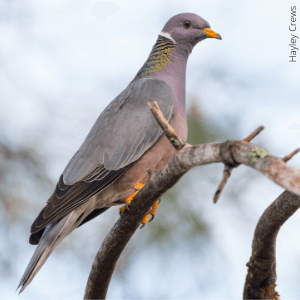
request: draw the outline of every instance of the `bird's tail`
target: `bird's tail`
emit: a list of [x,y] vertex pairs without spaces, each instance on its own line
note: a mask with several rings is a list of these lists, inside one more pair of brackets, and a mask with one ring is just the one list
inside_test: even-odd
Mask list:
[[21,293],[33,279],[45,262],[55,248],[60,242],[63,238],[67,236],[75,228],[72,228],[76,221],[72,220],[75,216],[73,216],[73,211],[60,220],[51,224],[47,226],[35,251],[22,277],[17,289],[21,288],[19,293]]

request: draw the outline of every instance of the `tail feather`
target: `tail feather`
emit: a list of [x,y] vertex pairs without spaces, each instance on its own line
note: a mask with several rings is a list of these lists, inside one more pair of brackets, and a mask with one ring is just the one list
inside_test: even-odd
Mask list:
[[53,223],[47,226],[39,243],[25,271],[18,286],[17,290],[21,287],[19,294],[24,290],[33,279],[57,245],[59,244],[61,240],[69,234],[74,228],[74,222],[72,219],[77,216],[73,216],[74,211],[60,220]]

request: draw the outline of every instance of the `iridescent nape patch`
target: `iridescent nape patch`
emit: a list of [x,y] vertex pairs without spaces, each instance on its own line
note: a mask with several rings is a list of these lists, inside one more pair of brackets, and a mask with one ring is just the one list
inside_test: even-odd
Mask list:
[[166,67],[168,63],[172,61],[171,56],[171,54],[175,46],[175,44],[173,40],[168,38],[161,35],[159,35],[159,36],[156,43],[153,48],[147,60],[140,70],[139,71],[134,79],[135,80],[145,77],[150,76],[155,73],[162,70]]

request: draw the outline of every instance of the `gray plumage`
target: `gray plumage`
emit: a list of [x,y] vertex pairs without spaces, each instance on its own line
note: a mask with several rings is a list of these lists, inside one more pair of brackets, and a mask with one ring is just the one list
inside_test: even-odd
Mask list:
[[[84,181],[90,184],[103,181],[114,170],[122,169],[139,159],[149,148],[155,144],[163,132],[149,109],[147,103],[157,101],[166,119],[170,121],[174,108],[174,101],[171,89],[165,82],[152,78],[143,78],[132,83],[116,98],[110,103],[97,119],[86,139],[80,148],[69,162],[63,173],[63,182],[67,185],[72,186],[77,182]],[[41,218],[37,218],[33,225],[38,228],[46,228],[35,252],[22,278],[19,286],[23,284],[21,292],[25,289],[46,260],[59,242],[81,223],[76,220],[80,215],[73,210],[90,199],[91,193],[80,198],[70,197],[66,192],[64,202],[61,197],[57,198],[48,203],[49,209],[41,215]]]
[[38,246],[21,279],[19,286],[21,293],[32,280],[57,245],[76,228],[89,221],[114,205],[121,204],[135,191],[134,187],[137,182],[146,183],[149,178],[147,170],[152,169],[161,170],[175,151],[154,118],[147,104],[157,101],[163,114],[184,141],[187,137],[187,124],[185,110],[185,74],[187,59],[193,48],[197,43],[209,37],[221,39],[219,35],[212,31],[208,23],[199,16],[192,14],[180,14],[170,19],[163,29],[147,60],[134,79],[123,92],[110,103],[97,119],[86,139],[67,165],[60,178],[53,193],[31,227],[30,243]]
[[86,139],[76,154],[72,158],[63,172],[64,180],[65,184],[71,185],[87,176],[97,168],[101,166],[106,170],[117,170],[130,164],[140,158],[144,152],[148,150],[157,140],[163,133],[148,107],[147,102],[157,101],[161,109],[167,120],[170,120],[174,109],[174,101],[173,94],[169,86],[163,81],[152,78],[143,78],[130,84],[118,97],[113,100],[101,114],[94,125]]

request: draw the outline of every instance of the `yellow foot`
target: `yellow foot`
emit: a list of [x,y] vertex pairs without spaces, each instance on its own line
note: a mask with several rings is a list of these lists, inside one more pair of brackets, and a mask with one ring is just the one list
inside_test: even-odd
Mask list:
[[150,216],[151,214],[151,218],[149,222],[151,222],[154,218],[159,202],[160,204],[161,199],[159,198],[152,207],[150,213],[146,214],[143,220],[142,220],[140,229],[144,228],[146,224],[147,223]]
[[127,198],[126,197],[125,204],[124,206],[120,208],[120,216],[123,212],[124,213],[125,210],[129,210],[129,206],[131,202],[138,192],[140,190],[143,188],[144,184],[140,183],[136,183],[135,188],[134,186],[135,191],[134,193]]

